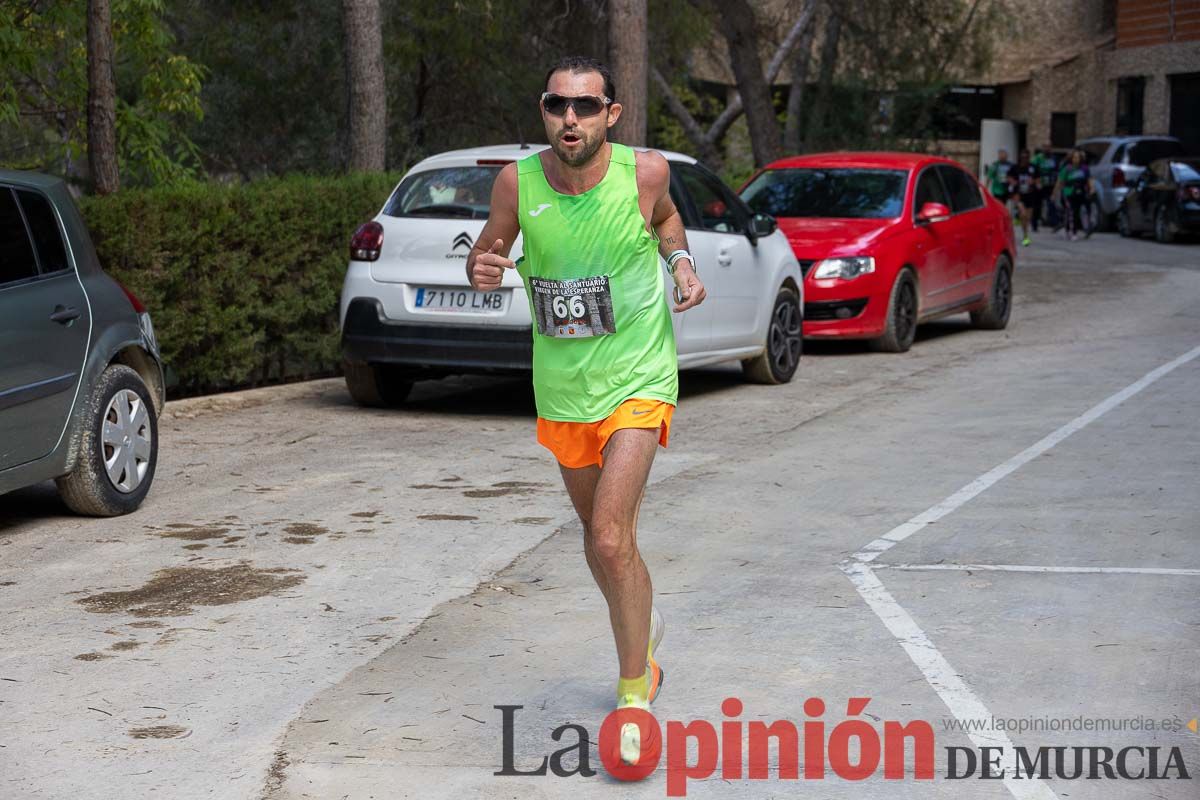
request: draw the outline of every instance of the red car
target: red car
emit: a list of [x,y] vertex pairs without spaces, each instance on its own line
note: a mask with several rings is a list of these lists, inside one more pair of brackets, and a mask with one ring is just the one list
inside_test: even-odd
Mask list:
[[803,335],[807,338],[867,338],[876,349],[901,353],[911,346],[919,322],[966,311],[977,328],[1003,329],[1011,311],[1014,240],[1011,218],[1004,207],[955,161],[939,157],[899,153],[827,153],[780,159],[753,175],[739,193],[753,210],[774,216],[787,237],[805,275]]

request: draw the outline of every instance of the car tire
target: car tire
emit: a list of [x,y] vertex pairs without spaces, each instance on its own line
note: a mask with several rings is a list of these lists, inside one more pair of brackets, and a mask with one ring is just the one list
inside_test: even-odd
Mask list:
[[1123,208],[1118,211],[1117,228],[1121,237],[1128,238],[1135,238],[1136,234],[1131,226],[1127,210]]
[[775,385],[789,382],[797,369],[803,348],[802,314],[797,293],[789,288],[781,286],[773,306],[765,346],[762,354],[755,358],[742,361],[743,373],[748,381],[760,384]]
[[970,312],[970,317],[973,327],[986,330],[1001,330],[1007,327],[1011,311],[1012,301],[1012,266],[1007,256],[1001,255],[997,261],[993,279],[986,305],[982,309]]
[[139,507],[149,490],[155,473],[158,450],[157,416],[150,392],[136,371],[127,366],[114,364],[105,369],[87,399],[76,437],[75,469],[55,481],[65,504],[76,513],[93,516],[115,516],[130,513]]
[[908,351],[914,341],[918,320],[919,307],[916,283],[910,270],[904,268],[898,274],[890,293],[884,335],[868,341],[872,350],[880,352],[899,353]]
[[1166,208],[1160,206],[1157,210],[1155,216],[1155,224],[1154,228],[1155,238],[1159,243],[1169,244],[1174,242],[1175,235],[1171,228],[1170,222],[1168,218]]
[[347,387],[352,398],[360,405],[371,407],[395,407],[404,403],[413,389],[413,381],[407,377],[399,367],[391,365],[344,361],[343,369]]

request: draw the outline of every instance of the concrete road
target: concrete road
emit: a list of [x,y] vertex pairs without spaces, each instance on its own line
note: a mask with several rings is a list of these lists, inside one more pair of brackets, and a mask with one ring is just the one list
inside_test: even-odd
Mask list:
[[[773,745],[766,779],[737,778],[731,763],[683,783],[689,797],[772,797],[804,791],[823,798],[1197,798],[1200,737],[1185,725],[1200,714],[1200,429],[1200,246],[1121,240],[1111,234],[1072,244],[1043,235],[1019,255],[1013,320],[1007,332],[975,332],[959,317],[926,326],[908,355],[877,355],[856,344],[811,344],[796,380],[784,387],[744,386],[736,368],[686,373],[670,449],[658,454],[639,538],[669,630],[659,654],[667,676],[656,718],[748,733],[753,721],[824,722],[824,736],[803,728],[796,781],[781,775]],[[556,766],[574,772],[585,749],[594,777],[502,776],[504,718],[495,705],[524,706],[513,714],[512,771],[535,771],[547,755],[597,737],[611,700],[616,666],[605,610],[582,559],[579,531],[549,456],[534,442],[531,394],[521,381],[462,379],[421,386],[403,411],[356,409],[336,380],[168,404],[156,487],[140,513],[114,521],[72,518],[46,484],[0,498],[0,798],[127,798],[664,797],[669,789],[666,758],[645,782],[620,786],[606,773],[595,741],[575,748]],[[1148,771],[1151,747],[1164,780],[1012,779],[1017,748],[1064,747],[1067,772],[1085,747],[1129,748],[1127,772]],[[884,736],[886,721],[930,724],[934,779],[914,779],[914,743],[909,741],[902,780],[886,780],[882,763],[858,781],[843,776],[864,757],[849,718]],[[956,748],[957,770],[984,746],[997,747],[1005,779],[947,779],[949,748]],[[699,762],[698,738],[687,747],[686,764]],[[871,698],[867,707],[848,712],[849,698]],[[688,743],[677,736],[666,747],[678,756]],[[743,710],[721,712],[731,696]],[[810,738],[826,758],[809,757]]]

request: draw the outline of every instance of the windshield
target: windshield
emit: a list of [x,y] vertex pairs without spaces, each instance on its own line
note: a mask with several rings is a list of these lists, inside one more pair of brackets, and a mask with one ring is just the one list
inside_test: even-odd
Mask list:
[[409,217],[486,219],[489,211],[491,188],[501,166],[469,166],[435,169],[411,174],[402,181],[385,206],[383,213],[395,217]]
[[757,176],[740,194],[755,212],[763,212],[779,217],[871,218],[898,217],[902,211],[907,172],[902,170],[845,168],[826,169],[814,168],[794,168],[764,171]]

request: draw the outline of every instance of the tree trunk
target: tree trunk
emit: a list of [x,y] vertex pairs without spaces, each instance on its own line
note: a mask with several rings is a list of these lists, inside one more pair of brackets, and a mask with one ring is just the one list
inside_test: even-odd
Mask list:
[[781,132],[775,113],[769,84],[764,77],[753,10],[747,0],[726,0],[721,6],[721,17],[724,23],[724,33],[729,47],[732,69],[746,113],[754,159],[757,166],[762,166],[780,157],[782,150]]
[[816,101],[808,125],[809,131],[816,131],[818,136],[823,136],[827,121],[828,109],[831,102],[832,81],[836,65],[842,21],[839,11],[831,6],[830,14],[825,31],[825,39],[822,51]]
[[379,0],[342,0],[349,126],[349,149],[348,170],[353,171],[382,171],[385,167],[387,118],[385,82]]
[[647,0],[608,0],[608,11],[610,66],[622,111],[621,117],[610,133],[612,139],[631,146],[644,147],[647,140],[649,55],[647,29]]
[[87,0],[88,103],[87,110],[89,167],[95,191],[102,195],[117,192],[119,185],[116,127],[116,95],[113,68],[113,44],[110,0]]
[[802,151],[805,116],[804,104],[815,26],[809,25],[803,35],[791,60],[791,86],[788,99],[784,136],[784,149],[787,154],[797,154]]
[[[657,68],[650,67],[651,77],[666,103],[668,108],[681,124],[685,134],[697,148],[701,159],[719,172],[722,167],[723,159],[716,144],[733,123],[745,111],[741,94],[736,94],[706,132],[698,123],[672,89],[669,83]],[[817,0],[806,0],[802,11],[777,49],[769,62],[764,83],[769,87],[775,80],[792,50],[811,26],[811,22],[817,6]],[[708,8],[702,0],[691,0],[697,7]]]

